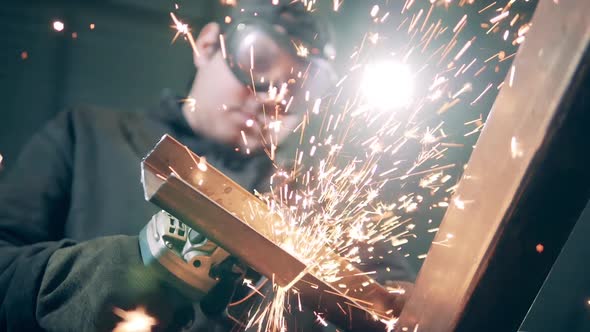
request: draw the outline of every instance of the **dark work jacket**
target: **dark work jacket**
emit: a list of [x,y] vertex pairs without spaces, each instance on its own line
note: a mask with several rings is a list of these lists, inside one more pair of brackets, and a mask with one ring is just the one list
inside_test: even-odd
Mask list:
[[[140,181],[140,161],[165,133],[170,134],[245,188],[251,191],[267,181],[271,166],[266,156],[244,156],[195,134],[182,115],[177,99],[168,94],[157,108],[143,113],[114,112],[91,107],[74,109],[61,113],[31,139],[7,174],[3,174],[0,189],[0,331],[35,331],[39,330],[72,331],[94,331],[110,324],[92,315],[98,306],[106,306],[109,291],[120,282],[122,290],[128,288],[124,283],[137,278],[129,275],[134,266],[141,264],[137,235],[158,208],[145,200]],[[412,279],[405,265],[400,262],[393,279]],[[215,331],[214,323],[202,317],[196,317],[203,331]],[[118,282],[105,282],[112,278]]]

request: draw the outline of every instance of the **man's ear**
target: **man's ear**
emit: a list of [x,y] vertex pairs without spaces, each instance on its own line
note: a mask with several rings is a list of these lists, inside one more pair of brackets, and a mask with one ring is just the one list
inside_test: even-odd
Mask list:
[[194,63],[197,68],[209,61],[216,52],[219,44],[219,38],[220,28],[218,23],[214,22],[210,22],[203,27],[195,41],[195,45],[198,51],[193,54]]

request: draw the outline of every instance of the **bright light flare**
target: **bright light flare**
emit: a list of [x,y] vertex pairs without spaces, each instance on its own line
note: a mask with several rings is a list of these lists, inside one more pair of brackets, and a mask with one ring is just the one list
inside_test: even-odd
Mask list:
[[391,109],[400,108],[408,105],[412,99],[414,87],[414,79],[409,66],[398,62],[384,62],[375,64],[368,64],[365,68],[361,82],[362,93],[367,103],[371,106],[381,109]]
[[147,332],[152,331],[152,327],[156,325],[157,321],[146,313],[145,309],[140,307],[135,310],[130,311],[126,311],[122,309],[118,308],[114,308],[114,313],[120,317],[123,318],[123,322],[118,323],[113,332]]

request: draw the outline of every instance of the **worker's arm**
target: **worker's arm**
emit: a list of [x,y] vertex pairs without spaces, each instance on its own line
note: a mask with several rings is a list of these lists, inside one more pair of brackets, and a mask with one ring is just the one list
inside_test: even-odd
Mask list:
[[76,138],[70,111],[61,114],[32,139],[8,173],[2,175],[0,186],[0,300],[0,330],[15,331],[33,331],[37,330],[66,331],[110,330],[118,317],[113,314],[113,307],[118,306],[127,309],[139,304],[152,305],[156,309],[167,307],[172,308],[156,317],[161,324],[175,319],[174,315],[183,314],[186,303],[172,290],[167,289],[142,265],[137,237],[122,236],[106,237],[81,243],[63,239],[63,231],[69,209],[71,180]]

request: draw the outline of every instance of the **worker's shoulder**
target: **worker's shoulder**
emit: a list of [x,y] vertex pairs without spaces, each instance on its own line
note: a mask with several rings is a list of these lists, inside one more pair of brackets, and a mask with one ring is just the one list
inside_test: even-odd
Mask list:
[[110,125],[121,123],[134,123],[142,120],[146,116],[145,112],[135,111],[123,110],[92,105],[76,105],[65,110],[66,116],[70,117],[72,121],[82,124],[86,124],[95,126]]
[[148,138],[151,138],[154,125],[150,119],[149,111],[127,111],[91,105],[76,105],[68,108],[59,113],[54,120],[49,130],[56,132],[67,133],[68,137],[77,145],[87,146],[90,145],[99,145],[106,147],[115,145],[138,144],[138,139],[142,141]]
[[114,135],[140,127],[144,125],[145,120],[148,116],[146,111],[137,111],[121,110],[91,105],[78,105],[67,108],[58,115],[56,121],[71,128],[76,136],[98,134],[102,135],[109,134]]
[[[126,152],[133,151],[134,156],[146,154],[168,129],[167,124],[158,117],[159,108],[148,108],[141,110],[120,110],[90,105],[85,105],[70,108],[66,113],[71,119],[71,131],[74,144],[83,149],[90,147],[112,154],[116,151],[124,151],[126,158],[130,156]],[[116,158],[113,154],[110,158]]]

